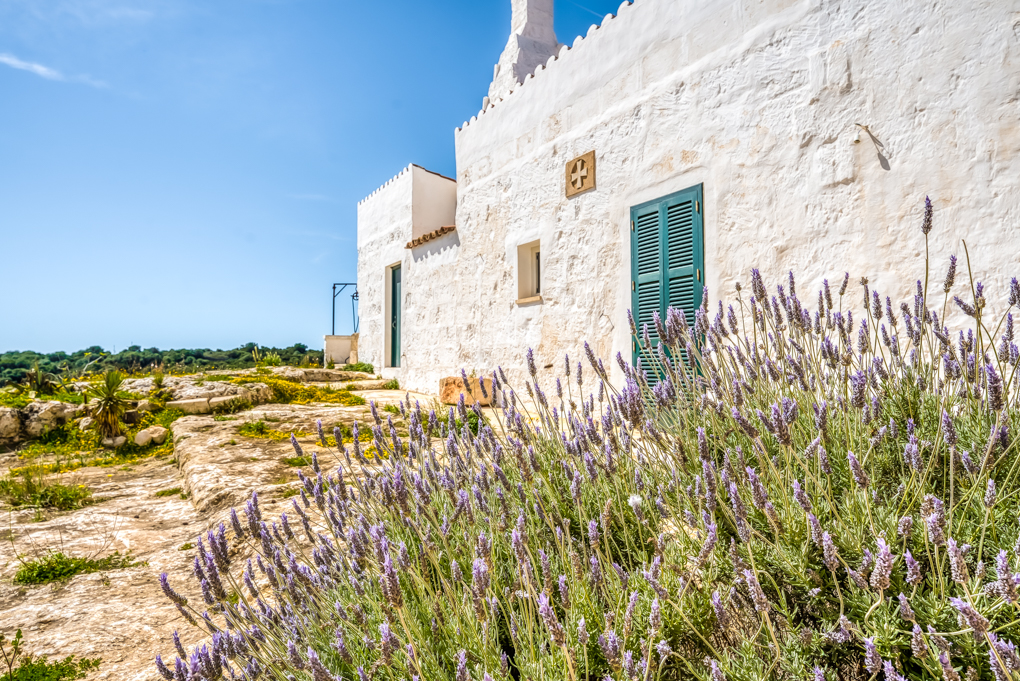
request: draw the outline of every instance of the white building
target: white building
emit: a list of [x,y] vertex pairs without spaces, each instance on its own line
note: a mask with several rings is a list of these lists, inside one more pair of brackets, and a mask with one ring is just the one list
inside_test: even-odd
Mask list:
[[457,181],[410,165],[358,205],[360,357],[409,388],[435,393],[440,377],[503,366],[508,374],[523,371],[525,349],[533,347],[540,364],[561,372],[565,352],[578,359],[586,339],[602,358],[633,355],[626,314],[633,307],[644,319],[670,302],[691,308],[707,284],[713,306],[756,266],[774,283],[790,269],[797,273],[801,297],[808,303],[822,279],[869,276],[872,287],[901,300],[923,269],[923,240],[919,227],[926,193],[936,205],[932,277],[940,281],[949,253],[964,254],[960,241],[965,236],[974,268],[995,296],[1019,269],[1017,221],[1020,205],[1020,0],[641,0],[623,5],[571,46],[557,44],[552,28],[553,0],[513,0],[512,33],[480,112],[455,132]]

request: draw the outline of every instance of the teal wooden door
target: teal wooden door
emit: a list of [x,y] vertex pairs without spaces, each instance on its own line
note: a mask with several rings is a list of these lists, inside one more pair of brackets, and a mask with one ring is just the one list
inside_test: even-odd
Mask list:
[[[704,277],[704,241],[702,184],[631,208],[632,312],[640,337],[646,325],[654,349],[659,341],[652,314],[657,312],[664,322],[667,306],[682,310],[689,325],[693,326],[695,310],[702,304]],[[637,339],[632,342],[633,362],[641,358],[643,367],[648,371],[655,363]],[[655,378],[650,370],[650,380]]]
[[391,268],[391,339],[390,366],[399,368],[401,355],[401,321],[402,281],[401,266]]

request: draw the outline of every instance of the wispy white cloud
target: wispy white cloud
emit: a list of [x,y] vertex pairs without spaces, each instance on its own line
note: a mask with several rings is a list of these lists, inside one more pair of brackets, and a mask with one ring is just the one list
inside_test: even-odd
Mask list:
[[5,53],[0,53],[0,64],[4,64],[13,68],[30,72],[47,79],[58,81],[66,81],[65,76],[60,72],[40,64],[24,61],[12,55]]
[[43,2],[36,0],[3,0],[0,4],[0,10],[45,22],[54,22],[69,19],[84,27],[98,27],[120,25],[138,25],[150,22],[159,15],[174,11],[181,3],[177,0],[50,0]]
[[70,77],[55,69],[36,63],[25,61],[7,53],[0,53],[0,63],[15,69],[29,72],[49,80],[64,82],[77,82],[98,88],[104,88],[109,87],[106,83],[86,75],[82,75]]

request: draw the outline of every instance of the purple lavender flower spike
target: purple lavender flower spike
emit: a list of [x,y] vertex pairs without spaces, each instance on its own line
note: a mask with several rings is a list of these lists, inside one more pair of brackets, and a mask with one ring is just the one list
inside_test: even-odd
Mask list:
[[159,578],[161,587],[164,593],[171,601],[180,606],[187,605],[188,601],[185,597],[179,594],[170,587],[167,573],[163,572]]
[[962,584],[966,582],[968,577],[968,572],[964,557],[966,550],[969,549],[969,545],[959,546],[954,538],[948,538],[947,543],[947,551],[949,555],[951,572],[951,576],[955,582]]
[[919,625],[915,623],[912,628],[911,641],[911,651],[916,659],[923,659],[927,657],[929,653],[928,646],[923,633]]
[[558,620],[547,595],[544,592],[539,594],[538,600],[539,606],[538,611],[549,631],[553,643],[559,646],[563,646],[566,640],[564,631]]
[[614,630],[609,630],[598,637],[598,643],[607,661],[611,667],[616,667],[620,661],[620,656],[621,642]]
[[767,612],[769,608],[769,604],[766,596],[759,583],[755,573],[748,569],[743,571],[744,579],[748,586],[755,610],[759,612]]
[[909,584],[914,585],[920,582],[922,578],[920,564],[914,559],[909,550],[904,551],[904,559],[907,570],[906,580]]
[[898,600],[900,605],[899,610],[901,616],[904,620],[911,621],[915,621],[915,614],[910,605],[908,598],[901,592],[898,596]]
[[587,631],[585,618],[581,617],[578,623],[577,632],[577,637],[579,642],[582,646],[586,646],[590,638],[589,632]]
[[290,438],[290,442],[295,451],[297,457],[303,457],[303,451],[294,434],[295,433],[291,433]]
[[988,630],[989,624],[988,620],[975,609],[970,603],[958,598],[950,598],[950,604],[958,611],[963,622],[969,627],[973,629],[976,635],[980,635],[985,634]]
[[805,512],[812,512],[812,505],[809,499],[798,480],[794,480],[792,484],[795,499]]
[[240,522],[236,509],[231,508],[230,513],[230,520],[232,528],[237,538],[242,538],[246,535],[244,529]]
[[176,678],[173,672],[166,667],[160,655],[157,655],[155,659],[155,665],[160,675],[168,681],[174,681]]
[[945,681],[960,681],[961,679],[960,675],[955,670],[950,660],[945,652],[941,652],[938,659],[942,668]]
[[881,669],[881,664],[882,660],[877,651],[873,637],[864,638],[865,652],[865,666],[871,674],[877,674]]
[[905,681],[904,677],[895,671],[895,669],[891,661],[886,660],[883,664],[883,670],[885,678],[885,681]]
[[941,421],[943,432],[943,437],[946,443],[950,447],[956,447],[958,442],[958,438],[954,423],[949,415],[945,410],[942,413]]
[[837,549],[829,533],[825,531],[822,536],[823,560],[826,566],[831,572],[835,573],[839,566],[839,559]]
[[884,538],[877,538],[877,554],[875,558],[875,564],[870,579],[871,586],[876,589],[883,591],[890,587],[890,579],[895,558]]
[[985,366],[987,380],[988,404],[991,409],[996,412],[1001,411],[1004,406],[1004,391],[1002,379],[996,370],[993,364],[990,363]]
[[1004,550],[1000,550],[996,558],[997,579],[995,585],[995,593],[1011,604],[1017,603],[1018,598],[1017,584],[1015,578],[1010,569],[1008,553]]
[[855,481],[859,487],[863,489],[868,487],[870,481],[869,477],[852,451],[848,452],[848,462]]
[[178,655],[182,660],[188,658],[187,653],[180,640],[179,633],[175,630],[173,633],[173,641]]
[[734,420],[743,432],[749,437],[754,438],[758,437],[759,432],[755,426],[749,422],[740,411],[736,407],[732,407],[732,415]]
[[301,670],[305,668],[305,663],[297,649],[296,645],[292,639],[287,644],[287,648],[288,662],[296,669]]
[[867,375],[861,370],[850,376],[851,386],[851,405],[858,409],[863,409],[866,403]]
[[726,681],[726,677],[720,669],[718,661],[714,660],[710,660],[710,675],[711,681]]
[[720,629],[725,629],[729,621],[729,617],[725,610],[725,609],[718,591],[714,591],[711,596],[711,600],[718,624]]

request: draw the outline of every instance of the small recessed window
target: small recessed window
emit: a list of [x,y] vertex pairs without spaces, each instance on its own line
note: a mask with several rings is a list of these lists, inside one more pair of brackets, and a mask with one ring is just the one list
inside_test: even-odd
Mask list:
[[541,302],[542,286],[542,266],[540,246],[540,241],[537,240],[518,246],[518,298],[517,303],[521,304]]

